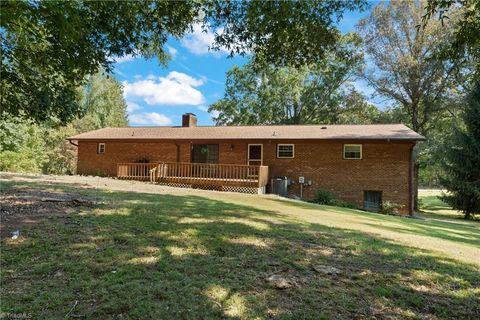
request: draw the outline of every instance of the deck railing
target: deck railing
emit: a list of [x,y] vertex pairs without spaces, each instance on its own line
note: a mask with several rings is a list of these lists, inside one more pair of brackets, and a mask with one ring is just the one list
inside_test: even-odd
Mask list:
[[117,177],[123,179],[146,180],[171,183],[202,185],[233,186],[257,187],[259,188],[264,187],[268,182],[268,166],[235,165],[231,164],[215,164],[193,163],[166,162],[160,163],[122,163],[117,165]]
[[152,176],[152,170],[157,168],[158,163],[118,163],[117,166],[117,177],[122,179],[139,180],[151,180]]

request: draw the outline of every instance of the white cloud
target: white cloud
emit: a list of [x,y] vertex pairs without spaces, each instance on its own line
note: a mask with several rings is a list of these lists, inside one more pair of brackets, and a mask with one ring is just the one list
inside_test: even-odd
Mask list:
[[203,105],[197,107],[198,109],[199,110],[204,112],[208,112],[208,107],[207,107]]
[[151,113],[145,113],[133,114],[129,116],[130,123],[134,124],[143,125],[170,125],[173,121],[168,117],[162,114],[154,112],[149,112]]
[[179,72],[175,71],[171,71],[167,76],[167,79],[172,80],[178,81],[178,82],[187,84],[193,87],[201,86],[201,85],[205,83],[206,78],[202,76],[198,79],[192,77],[184,73]]
[[219,116],[220,112],[216,110],[212,110],[211,112],[208,111],[208,107],[203,105],[199,106],[198,105],[197,109],[203,112],[206,112],[210,114],[211,118],[215,118]]
[[127,112],[130,113],[134,112],[135,111],[141,109],[141,106],[136,103],[127,101],[126,103],[127,105]]
[[214,110],[210,113],[212,117],[213,118],[217,118],[220,114],[220,112],[216,110]]
[[173,57],[171,58],[175,58],[178,52],[179,51],[175,48],[171,46],[167,45],[166,45],[168,53]]
[[115,62],[119,64],[122,63],[132,61],[136,58],[135,56],[131,54],[128,54],[121,57],[118,57],[114,58]]
[[201,78],[197,79],[183,73],[172,71],[165,77],[149,77],[144,80],[137,80],[133,82],[124,81],[123,84],[125,98],[136,97],[142,97],[146,103],[150,105],[200,105],[204,103],[205,99],[203,94],[195,88],[205,83],[205,79]]
[[[222,53],[230,53],[226,48],[221,47],[219,51],[210,51],[209,49],[214,42],[215,38],[215,31],[213,31],[209,28],[204,32],[201,24],[193,24],[193,32],[187,33],[181,41],[182,46],[188,49],[192,53],[196,55],[203,55],[211,53],[218,56]],[[216,29],[216,33],[220,34],[223,32],[223,28]]]

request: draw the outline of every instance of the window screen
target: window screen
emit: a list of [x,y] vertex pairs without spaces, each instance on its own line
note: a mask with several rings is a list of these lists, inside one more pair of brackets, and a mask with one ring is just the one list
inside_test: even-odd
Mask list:
[[382,195],[381,191],[364,191],[364,209],[369,210],[377,211],[380,209],[381,205],[381,195]]
[[280,158],[293,158],[294,156],[294,145],[292,144],[278,144],[277,147],[277,157]]
[[344,145],[344,159],[362,159],[362,145],[359,145],[348,144]]
[[219,148],[217,144],[194,144],[192,150],[192,162],[195,163],[218,163],[219,153]]

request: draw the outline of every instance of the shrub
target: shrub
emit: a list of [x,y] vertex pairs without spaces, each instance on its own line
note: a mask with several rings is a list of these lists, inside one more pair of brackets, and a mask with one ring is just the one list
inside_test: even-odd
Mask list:
[[317,190],[315,194],[315,199],[312,201],[319,204],[335,206],[342,207],[351,208],[353,209],[357,207],[356,205],[337,198],[332,192],[325,190]]
[[329,205],[333,205],[334,200],[336,200],[334,194],[329,191],[325,190],[317,190],[315,196],[314,202],[320,204]]
[[390,215],[398,215],[399,213],[399,209],[403,208],[403,205],[398,204],[394,202],[388,201],[383,201],[382,204],[380,211],[380,213]]

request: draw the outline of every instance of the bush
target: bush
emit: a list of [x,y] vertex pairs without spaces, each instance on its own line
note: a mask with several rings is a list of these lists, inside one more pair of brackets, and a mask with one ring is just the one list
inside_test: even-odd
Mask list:
[[343,207],[352,209],[356,209],[357,207],[358,206],[354,203],[352,203],[339,199],[335,199],[332,204],[334,206]]
[[325,190],[317,190],[315,196],[314,202],[320,204],[329,205],[333,205],[334,200],[336,200],[334,194],[329,191]]
[[380,213],[390,215],[398,215],[399,213],[399,209],[403,208],[405,206],[389,201],[383,201],[382,204],[380,211]]
[[337,198],[332,192],[325,190],[317,190],[315,194],[315,199],[312,201],[319,204],[334,206],[342,207],[351,208],[353,209],[357,207],[356,205]]

